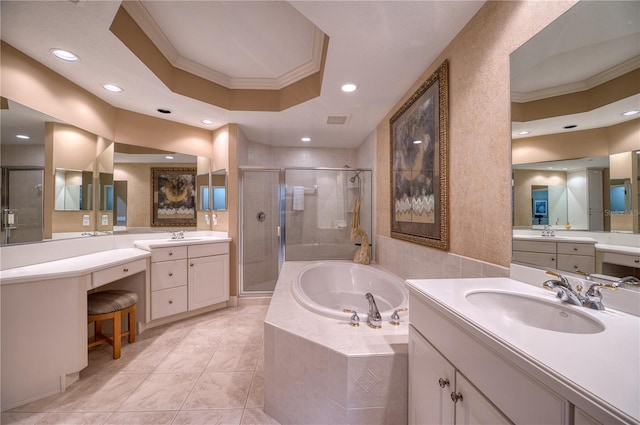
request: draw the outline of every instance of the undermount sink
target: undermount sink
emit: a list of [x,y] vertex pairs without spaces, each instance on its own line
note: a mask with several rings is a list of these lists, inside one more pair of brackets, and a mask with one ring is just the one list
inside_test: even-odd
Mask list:
[[556,302],[522,294],[509,292],[486,290],[468,292],[465,297],[471,304],[491,314],[497,315],[502,318],[533,327],[558,332],[581,334],[590,334],[602,332],[605,328],[601,322],[585,313],[581,313],[575,309]]

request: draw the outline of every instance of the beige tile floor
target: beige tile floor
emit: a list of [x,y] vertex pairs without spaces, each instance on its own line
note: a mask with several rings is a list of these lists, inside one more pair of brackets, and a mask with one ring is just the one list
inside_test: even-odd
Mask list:
[[264,374],[263,323],[268,308],[262,304],[228,308],[148,330],[138,337],[135,343],[129,345],[123,337],[122,358],[113,361],[111,347],[105,344],[89,351],[89,365],[81,373],[80,380],[69,387],[67,391],[2,413],[1,425],[30,424],[45,425],[60,424],[121,425],[148,424],[152,425],[223,424],[278,424],[263,412],[263,378]]

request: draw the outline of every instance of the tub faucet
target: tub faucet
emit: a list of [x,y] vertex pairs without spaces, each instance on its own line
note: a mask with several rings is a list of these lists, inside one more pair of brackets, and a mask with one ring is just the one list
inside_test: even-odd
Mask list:
[[374,297],[371,293],[366,293],[365,297],[366,297],[369,302],[369,310],[367,320],[369,326],[376,329],[381,328],[382,319],[377,307]]

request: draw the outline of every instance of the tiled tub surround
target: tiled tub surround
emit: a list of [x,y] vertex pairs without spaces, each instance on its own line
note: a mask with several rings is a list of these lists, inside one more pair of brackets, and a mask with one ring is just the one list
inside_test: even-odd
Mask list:
[[407,422],[408,319],[404,316],[399,326],[392,326],[385,319],[380,330],[369,328],[364,320],[358,328],[351,327],[347,320],[338,320],[321,316],[307,310],[298,304],[291,293],[291,284],[301,270],[313,262],[284,262],[265,322],[265,412],[283,424],[336,423],[398,424]]

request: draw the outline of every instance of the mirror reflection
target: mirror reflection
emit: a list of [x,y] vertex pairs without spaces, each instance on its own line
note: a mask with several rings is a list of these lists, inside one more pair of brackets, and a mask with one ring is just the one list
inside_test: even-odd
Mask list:
[[209,173],[205,173],[201,174],[198,174],[196,178],[196,183],[198,195],[198,210],[203,211],[208,211],[212,209],[211,202],[212,202],[210,194],[210,177]]
[[57,211],[67,211],[90,210],[93,208],[93,173],[88,171],[62,169],[56,168],[55,173],[54,208]]
[[216,211],[223,211],[227,209],[227,181],[226,170],[222,169],[221,170],[217,170],[211,173],[211,181],[212,203],[212,209]]
[[638,232],[637,200],[638,196],[638,138],[640,123],[638,114],[630,114],[640,106],[640,98],[637,80],[640,64],[638,23],[629,22],[628,16],[637,16],[638,4],[633,2],[580,2],[511,55],[511,64],[513,155],[514,227],[532,228],[547,225],[563,229],[594,231]]

